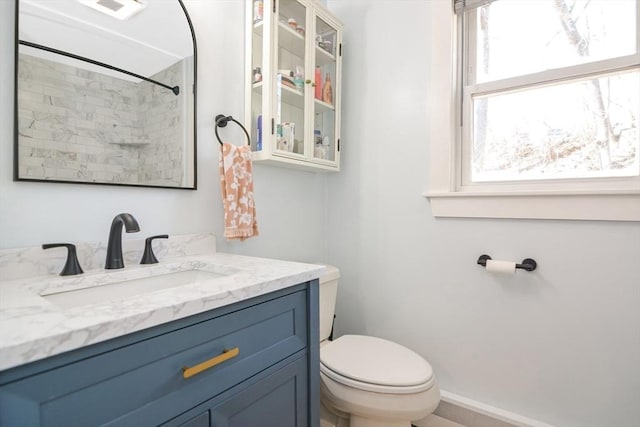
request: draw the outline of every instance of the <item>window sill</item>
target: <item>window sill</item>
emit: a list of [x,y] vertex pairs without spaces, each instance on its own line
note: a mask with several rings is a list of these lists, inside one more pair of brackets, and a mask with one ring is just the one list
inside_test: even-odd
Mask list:
[[620,221],[640,221],[640,192],[634,191],[607,191],[586,193],[560,191],[556,192],[533,192],[529,193],[519,192],[500,193],[492,192],[429,192],[422,194],[430,200],[432,212],[435,217],[498,218],[529,219],[595,220]]

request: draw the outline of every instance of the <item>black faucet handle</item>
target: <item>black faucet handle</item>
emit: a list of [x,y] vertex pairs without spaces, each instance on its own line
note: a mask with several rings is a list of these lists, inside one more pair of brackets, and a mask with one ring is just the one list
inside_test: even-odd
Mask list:
[[66,247],[68,251],[67,256],[66,262],[60,274],[62,276],[76,275],[84,273],[79,263],[77,256],[76,247],[74,244],[66,243],[53,243],[49,244],[43,244],[42,247],[43,250],[59,247]]
[[143,255],[140,264],[154,264],[159,262],[155,256],[152,246],[152,241],[155,239],[166,239],[169,237],[167,234],[151,236],[145,239],[145,247]]

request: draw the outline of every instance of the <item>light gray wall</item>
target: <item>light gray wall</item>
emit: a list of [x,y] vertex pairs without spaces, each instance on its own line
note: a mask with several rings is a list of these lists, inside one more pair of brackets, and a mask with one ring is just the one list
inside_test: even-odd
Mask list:
[[[222,237],[222,209],[219,186],[218,159],[219,146],[214,136],[213,119],[216,114],[224,113],[243,118],[243,97],[244,4],[237,0],[201,1],[194,0],[185,2],[194,24],[198,41],[198,191],[115,187],[92,185],[12,182],[13,124],[13,71],[14,3],[10,0],[0,0],[0,155],[0,248],[22,247],[57,241],[105,241],[112,218],[119,212],[131,212],[138,220],[142,230],[135,237],[166,232],[170,234],[213,232]],[[242,243],[225,243],[223,237],[218,238],[219,250],[295,260],[323,260],[326,248],[326,178],[320,175],[255,165],[256,202],[261,235]],[[228,127],[220,133],[233,142],[242,143],[242,131]]]
[[[426,112],[427,74],[440,64],[429,64],[429,49],[437,40],[428,40],[429,0],[329,0],[329,6],[345,24],[344,91],[342,172],[329,178],[329,261],[341,268],[336,325],[338,333],[363,333],[389,338],[412,348],[431,361],[442,389],[557,426],[637,426],[640,415],[640,223],[467,219],[436,219],[431,216],[429,202],[420,194],[428,189],[429,144]],[[518,261],[530,256],[540,263],[536,273],[518,272],[516,277],[500,278],[487,274],[475,261],[484,252],[498,259]]]

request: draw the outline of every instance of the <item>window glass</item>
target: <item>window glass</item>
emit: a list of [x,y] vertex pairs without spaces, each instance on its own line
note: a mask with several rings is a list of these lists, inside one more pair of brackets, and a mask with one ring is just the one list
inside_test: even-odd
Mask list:
[[462,111],[469,119],[463,122],[461,137],[463,157],[462,184],[487,182],[587,178],[640,177],[640,56],[638,52],[638,0],[496,0],[486,5],[468,10],[463,21],[467,38],[461,38],[463,51],[469,60],[463,79]]
[[484,82],[566,66],[634,54],[637,50],[635,33],[637,1],[633,0],[527,0],[507,1],[503,0],[494,2],[473,11],[477,28],[476,47],[476,82]]
[[640,140],[637,121],[640,116],[640,71],[633,71],[598,78],[509,93],[496,96],[478,97],[474,98],[474,135],[472,181],[519,180],[596,177],[605,176],[638,176],[640,172]]

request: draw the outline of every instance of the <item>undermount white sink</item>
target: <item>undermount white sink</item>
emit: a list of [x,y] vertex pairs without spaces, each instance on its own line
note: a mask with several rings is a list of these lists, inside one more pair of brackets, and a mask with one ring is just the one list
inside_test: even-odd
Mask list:
[[160,274],[153,276],[127,280],[78,289],[49,293],[41,293],[40,296],[52,303],[62,308],[71,308],[135,296],[155,291],[187,285],[227,276],[228,275],[196,269]]

